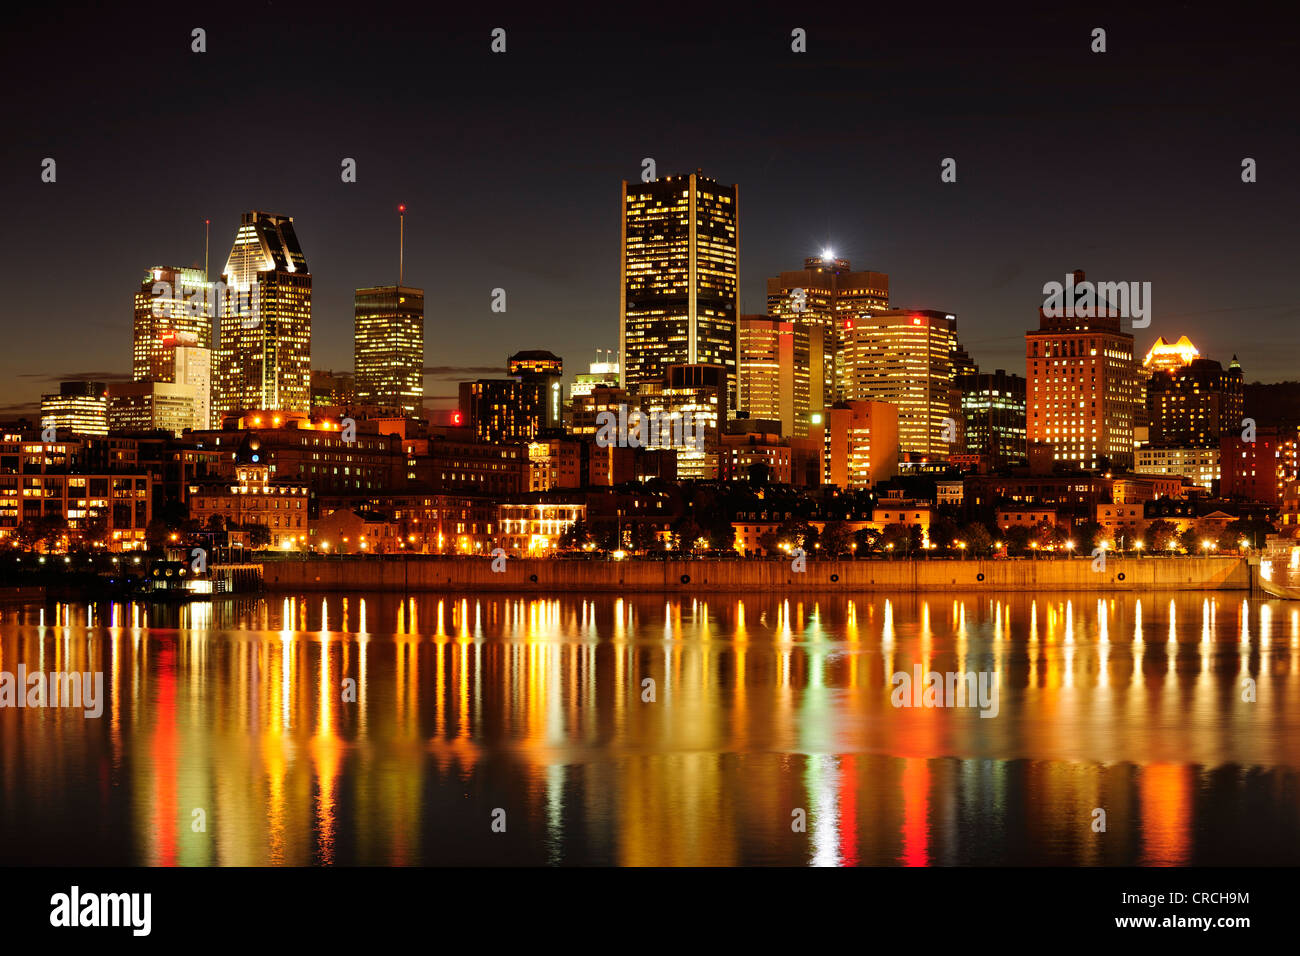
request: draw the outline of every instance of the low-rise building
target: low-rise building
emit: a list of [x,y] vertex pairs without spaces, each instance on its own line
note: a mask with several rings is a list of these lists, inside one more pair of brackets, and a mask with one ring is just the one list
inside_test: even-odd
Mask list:
[[256,436],[250,433],[237,452],[233,479],[204,479],[190,486],[190,516],[204,528],[215,531],[250,530],[259,526],[266,529],[267,544],[272,548],[288,550],[306,550],[309,543],[309,487],[301,482],[273,478],[268,464],[262,460],[261,447]]
[[543,555],[555,550],[559,545],[561,536],[578,522],[585,522],[587,518],[587,504],[582,495],[541,494],[523,496],[517,500],[498,504],[498,523],[497,544],[509,553],[519,555]]

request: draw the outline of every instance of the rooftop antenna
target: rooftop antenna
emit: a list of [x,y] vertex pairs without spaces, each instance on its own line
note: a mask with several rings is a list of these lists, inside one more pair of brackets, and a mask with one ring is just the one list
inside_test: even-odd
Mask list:
[[404,222],[405,204],[400,204],[399,210],[399,288],[402,284],[404,279]]
[[205,249],[204,272],[204,282],[206,283],[208,279],[209,247],[210,233],[210,219],[205,219]]

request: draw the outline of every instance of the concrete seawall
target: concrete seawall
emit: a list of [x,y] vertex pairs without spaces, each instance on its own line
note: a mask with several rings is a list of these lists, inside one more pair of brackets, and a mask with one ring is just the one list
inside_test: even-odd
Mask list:
[[1250,590],[1251,574],[1246,559],[1230,557],[1150,557],[1107,560],[1105,571],[1093,571],[1090,558],[1035,560],[808,561],[805,573],[794,573],[788,561],[585,561],[510,558],[502,572],[492,572],[490,559],[364,557],[352,559],[275,559],[263,564],[265,588],[279,591],[476,592],[739,592],[809,593],[975,591],[1033,592],[1048,591]]

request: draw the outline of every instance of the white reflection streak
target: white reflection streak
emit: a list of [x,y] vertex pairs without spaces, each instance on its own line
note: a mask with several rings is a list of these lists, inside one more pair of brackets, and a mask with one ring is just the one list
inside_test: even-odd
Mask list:
[[812,798],[812,839],[814,850],[811,865],[820,867],[837,866],[842,862],[837,840],[839,832],[839,817],[837,801],[838,781],[839,776],[837,757],[825,754],[813,754],[808,756],[808,789]]

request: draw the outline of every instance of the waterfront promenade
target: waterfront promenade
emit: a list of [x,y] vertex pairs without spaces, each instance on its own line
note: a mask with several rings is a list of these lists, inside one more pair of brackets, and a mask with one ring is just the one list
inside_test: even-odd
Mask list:
[[492,559],[428,556],[281,557],[264,562],[264,586],[271,591],[482,592],[644,593],[757,592],[782,594],[880,592],[1016,592],[1057,591],[1141,592],[1157,590],[1251,590],[1251,570],[1245,558],[1227,556],[1108,558],[1103,570],[1095,570],[1091,558],[924,560],[808,560],[803,572],[795,572],[789,560],[571,560],[552,558],[508,558],[502,570],[494,571]]

